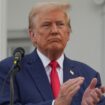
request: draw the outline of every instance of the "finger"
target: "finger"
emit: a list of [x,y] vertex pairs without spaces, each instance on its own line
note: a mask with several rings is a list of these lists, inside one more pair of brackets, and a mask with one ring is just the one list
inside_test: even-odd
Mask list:
[[72,85],[68,88],[67,87],[67,91],[65,92],[69,93],[73,91],[77,90],[78,87],[79,89],[84,80],[81,80]]
[[87,105],[96,105],[92,102],[92,98],[90,97],[88,98],[87,98],[85,102],[86,104]]
[[97,95],[98,98],[100,99],[103,93],[102,92],[100,88],[96,88],[95,91]]
[[101,97],[101,93],[102,94],[100,90],[101,89],[96,88],[98,89],[93,90],[90,94],[91,98],[92,99],[94,104],[97,104],[99,101]]
[[80,104],[82,105],[89,105],[85,102],[87,101],[85,101]]
[[80,88],[80,86],[76,86],[74,89],[69,91],[67,95],[68,98],[69,96],[69,98],[74,96],[78,91]]
[[100,87],[102,93],[105,93],[105,87]]
[[[80,84],[82,84],[83,83],[83,79],[78,78],[78,79],[75,79],[76,80],[72,79],[72,81],[69,80],[69,82],[66,82],[66,84],[65,83],[61,86],[61,88],[60,88],[60,95],[61,95],[61,97],[66,97],[69,96],[69,94],[71,94],[71,96],[74,95],[79,89],[80,88]],[[78,80],[78,81],[77,81]],[[72,83],[71,82],[72,82]],[[68,84],[67,84],[68,83]],[[70,98],[70,97],[69,98]]]
[[[64,92],[62,94],[64,94],[67,95],[68,93],[72,92],[72,90],[75,90],[76,87],[79,86],[83,83],[84,79],[80,79],[79,77],[78,80],[76,79],[76,80],[74,80],[72,79],[72,81],[70,81],[65,84],[63,84],[61,88],[61,91]],[[72,83],[71,83],[72,82]],[[68,83],[68,84],[67,83]]]
[[93,89],[95,88],[97,83],[97,79],[95,78],[93,78],[91,82],[92,83],[90,83],[88,88]]
[[88,105],[86,101],[84,102],[82,102],[81,105]]
[[82,84],[80,83],[85,79],[82,77],[76,77],[78,78],[70,79],[62,85],[64,85],[64,86],[68,88],[74,84],[78,83]]

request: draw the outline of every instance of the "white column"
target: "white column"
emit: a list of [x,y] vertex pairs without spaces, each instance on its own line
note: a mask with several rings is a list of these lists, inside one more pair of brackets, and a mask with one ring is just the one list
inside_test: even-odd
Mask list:
[[[103,28],[104,32],[103,31],[104,35],[103,33],[104,42],[104,46],[103,44],[104,50],[104,69],[103,69],[105,75],[105,72],[105,4],[104,7],[104,17],[103,15],[104,23],[104,30]],[[104,74],[104,78],[105,76]],[[105,82],[104,83],[105,85]]]
[[7,8],[6,10],[7,6],[7,0],[0,0],[0,60],[4,59],[6,57],[7,53],[7,25],[6,21],[7,15],[6,17],[7,12],[6,14]]
[[101,27],[102,31],[101,29],[102,33],[102,51],[101,49],[102,53],[100,54],[102,54],[101,58],[102,56],[101,60],[102,58],[102,63],[100,64],[102,64],[101,77],[103,85],[105,85],[105,80],[104,82],[105,78],[105,5],[103,5],[101,9],[101,16],[102,28]]
[[[105,6],[104,4],[103,11],[103,67],[102,74],[103,78],[101,79],[105,80]],[[105,86],[105,81],[103,83]]]

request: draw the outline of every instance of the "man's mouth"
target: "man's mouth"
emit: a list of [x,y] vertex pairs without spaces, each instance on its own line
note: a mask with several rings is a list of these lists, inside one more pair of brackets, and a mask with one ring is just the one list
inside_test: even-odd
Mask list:
[[49,42],[60,42],[60,39],[56,38],[53,38],[49,39]]

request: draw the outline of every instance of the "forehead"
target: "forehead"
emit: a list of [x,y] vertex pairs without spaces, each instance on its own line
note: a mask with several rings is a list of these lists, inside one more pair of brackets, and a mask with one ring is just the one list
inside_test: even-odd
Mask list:
[[46,11],[43,11],[39,13],[35,16],[35,22],[37,23],[38,22],[51,21],[58,21],[56,20],[60,21],[58,20],[62,21],[66,21],[67,20],[66,15],[64,12],[65,11],[57,10],[48,11],[50,10]]

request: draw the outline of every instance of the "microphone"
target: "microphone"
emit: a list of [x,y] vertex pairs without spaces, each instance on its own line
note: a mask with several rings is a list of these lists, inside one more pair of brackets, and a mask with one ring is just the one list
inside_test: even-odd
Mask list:
[[25,52],[23,48],[21,47],[19,47],[15,49],[13,53],[14,60],[13,61],[13,65],[17,66],[21,61],[24,56]]

